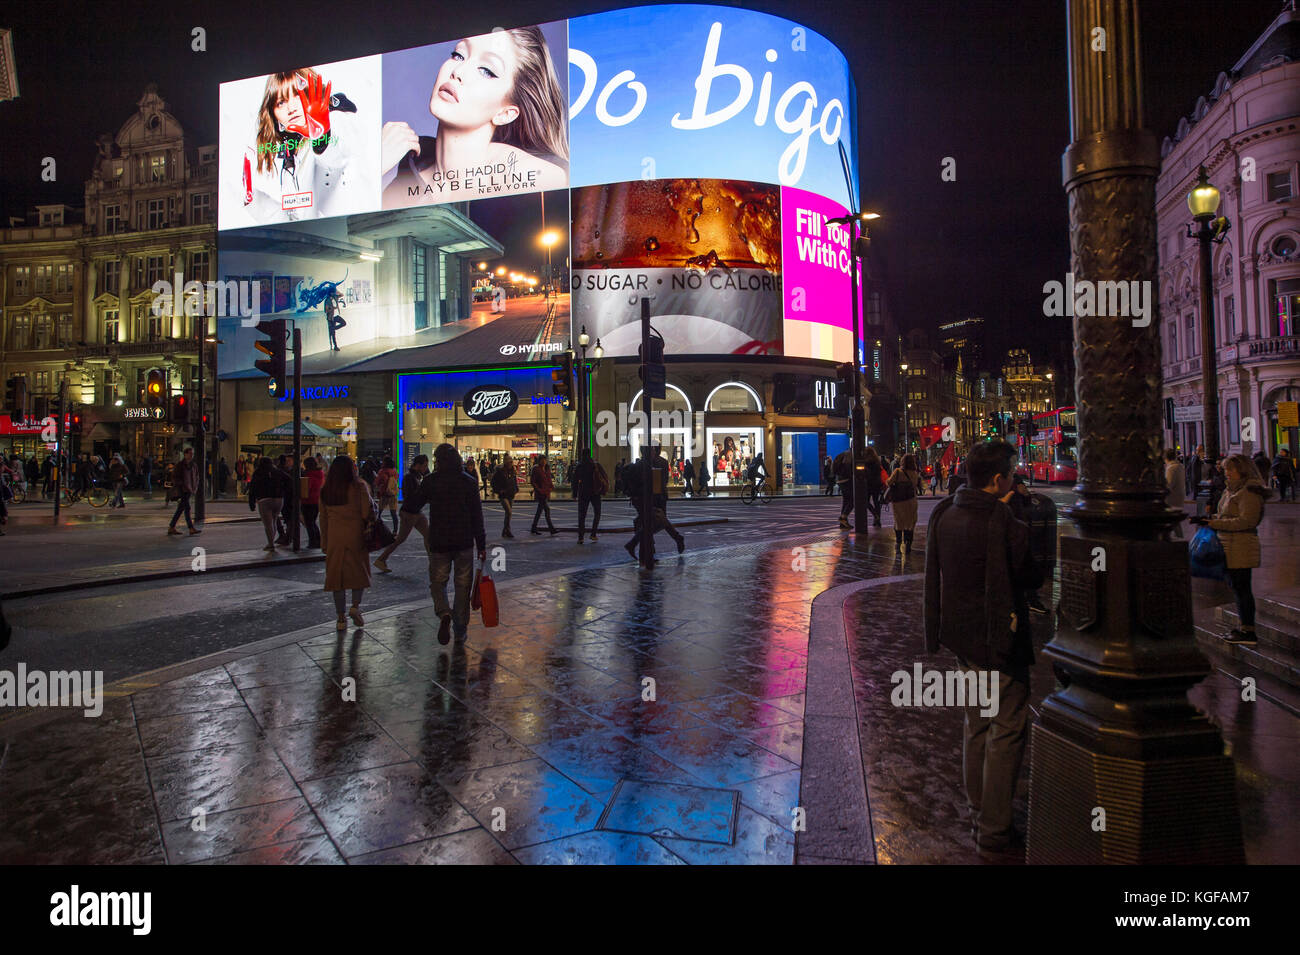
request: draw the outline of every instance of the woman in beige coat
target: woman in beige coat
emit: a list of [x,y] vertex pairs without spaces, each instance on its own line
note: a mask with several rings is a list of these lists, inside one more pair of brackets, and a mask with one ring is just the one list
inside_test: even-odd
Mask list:
[[1243,454],[1233,454],[1224,461],[1227,486],[1219,501],[1215,517],[1198,519],[1196,523],[1206,524],[1217,533],[1225,552],[1229,583],[1234,593],[1241,625],[1224,638],[1228,643],[1256,644],[1255,625],[1255,604],[1251,582],[1251,569],[1261,566],[1261,549],[1257,529],[1264,512],[1264,501],[1271,493],[1263,483],[1251,459]]
[[910,553],[918,514],[918,500],[916,494],[916,489],[919,477],[915,456],[907,453],[903,458],[900,467],[888,478],[888,492],[893,513],[897,549],[899,553]]
[[[341,631],[347,629],[347,615],[359,627],[365,625],[360,610],[363,591],[371,585],[370,564],[364,538],[364,525],[374,517],[373,502],[367,485],[359,478],[355,463],[351,457],[339,454],[331,463],[320,497],[321,546],[326,554],[325,582],[324,589],[332,592],[338,616],[337,629]],[[352,605],[345,615],[345,591],[351,589]]]

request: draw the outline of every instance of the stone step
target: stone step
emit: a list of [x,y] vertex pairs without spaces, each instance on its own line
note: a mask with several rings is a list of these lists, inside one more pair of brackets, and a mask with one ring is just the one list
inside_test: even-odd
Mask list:
[[1262,642],[1252,646],[1228,643],[1222,639],[1222,632],[1215,627],[1197,624],[1196,629],[1197,641],[1201,646],[1214,649],[1222,655],[1266,673],[1300,692],[1300,656]]
[[1258,694],[1300,718],[1300,684],[1297,680],[1300,671],[1293,665],[1288,673],[1278,676],[1278,664],[1259,654],[1255,648],[1225,643],[1216,632],[1197,624],[1195,631],[1197,643],[1213,666],[1236,679],[1248,677],[1254,678]]
[[[1257,599],[1256,629],[1260,645],[1274,647],[1288,654],[1300,657],[1300,626],[1267,613],[1261,612],[1261,605]],[[1240,618],[1234,606],[1217,606],[1214,611],[1214,620],[1226,631],[1240,626]]]
[[1257,613],[1266,613],[1270,616],[1287,621],[1292,624],[1291,629],[1300,633],[1300,594],[1278,594],[1267,596],[1256,596]]

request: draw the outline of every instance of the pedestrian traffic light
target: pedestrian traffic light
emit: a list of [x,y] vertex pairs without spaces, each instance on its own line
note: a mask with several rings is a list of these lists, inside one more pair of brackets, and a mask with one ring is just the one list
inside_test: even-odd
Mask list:
[[259,339],[255,343],[255,347],[269,357],[255,361],[255,367],[269,376],[267,387],[270,397],[279,398],[285,393],[286,383],[286,322],[283,318],[259,321],[256,328],[260,333],[268,337],[264,340]]
[[184,425],[189,423],[189,414],[187,398],[182,392],[171,396],[171,410],[170,419],[173,424]]
[[149,370],[146,383],[146,405],[150,408],[163,408],[165,404],[165,390],[166,384],[164,372],[160,369],[155,368]]
[[6,391],[5,406],[9,411],[11,421],[16,424],[25,420],[27,399],[26,386],[26,377],[16,376],[6,380]]
[[71,404],[69,410],[68,433],[79,435],[82,431],[82,415],[79,406]]
[[574,363],[572,353],[566,352],[559,358],[559,364],[552,368],[553,395],[562,397],[565,407],[569,407],[573,392],[572,386]]

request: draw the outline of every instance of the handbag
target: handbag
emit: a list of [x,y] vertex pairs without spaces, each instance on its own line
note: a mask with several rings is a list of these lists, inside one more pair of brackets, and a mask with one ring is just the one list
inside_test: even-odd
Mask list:
[[1201,527],[1193,537],[1189,545],[1190,572],[1192,576],[1209,579],[1222,580],[1227,578],[1226,556],[1221,542],[1215,531],[1208,527]]
[[378,506],[372,503],[372,513],[370,519],[366,521],[363,530],[363,537],[368,553],[383,549],[395,542],[395,536],[388,528],[380,518]]
[[485,573],[481,575],[478,588],[483,625],[488,628],[499,626],[499,604],[494,582],[490,576]]

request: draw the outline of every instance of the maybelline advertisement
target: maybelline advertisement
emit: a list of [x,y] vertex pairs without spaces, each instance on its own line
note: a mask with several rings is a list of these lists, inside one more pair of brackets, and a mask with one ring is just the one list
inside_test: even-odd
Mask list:
[[568,186],[569,148],[567,89],[567,22],[508,29],[383,55],[383,126],[381,135],[382,207],[388,209],[546,191]]

